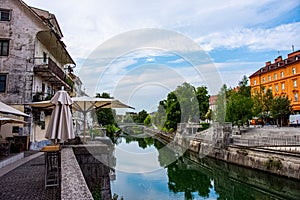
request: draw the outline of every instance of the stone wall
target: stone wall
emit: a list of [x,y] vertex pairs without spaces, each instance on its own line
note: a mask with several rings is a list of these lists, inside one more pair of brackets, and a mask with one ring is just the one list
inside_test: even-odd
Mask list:
[[[176,134],[174,138],[165,133],[157,134],[157,136],[168,142],[174,140],[179,145],[192,152],[197,153],[200,158],[207,156],[245,167],[257,169],[262,171],[300,180],[300,175],[299,171],[300,167],[300,153],[293,153],[263,148],[253,148],[241,146],[235,146],[230,143],[230,137],[232,134],[233,130],[230,124],[221,125],[216,124],[209,129],[194,135],[181,135]],[[187,148],[187,141],[189,141],[189,145]]]
[[61,153],[61,185],[61,198],[62,200],[66,199],[93,199],[92,195],[88,187],[84,178],[81,170],[78,164],[72,148],[62,148]]
[[80,167],[82,171],[88,186],[91,192],[94,193],[101,192],[101,200],[110,200],[112,199],[110,183],[110,176],[111,169],[110,164],[112,155],[110,150],[107,145],[99,145],[101,144],[95,145],[79,145],[73,146],[73,149]]

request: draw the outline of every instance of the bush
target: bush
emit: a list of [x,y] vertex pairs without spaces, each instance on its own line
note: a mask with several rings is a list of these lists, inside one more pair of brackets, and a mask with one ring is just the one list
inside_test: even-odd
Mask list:
[[278,159],[273,158],[270,158],[265,162],[265,166],[268,170],[273,169],[279,170],[282,169],[283,166],[281,161]]

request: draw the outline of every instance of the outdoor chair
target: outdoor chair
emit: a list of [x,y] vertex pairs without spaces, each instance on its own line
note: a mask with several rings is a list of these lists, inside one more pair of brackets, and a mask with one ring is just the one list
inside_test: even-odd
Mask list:
[[0,155],[9,156],[10,154],[11,142],[8,142],[4,143],[0,143]]

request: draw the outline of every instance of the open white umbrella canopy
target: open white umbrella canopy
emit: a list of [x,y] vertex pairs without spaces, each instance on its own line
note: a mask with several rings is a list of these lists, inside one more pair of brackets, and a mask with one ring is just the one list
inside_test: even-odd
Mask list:
[[17,119],[5,117],[0,117],[0,133],[1,131],[1,126],[8,123],[17,124],[22,124],[26,123],[25,121]]
[[73,131],[72,115],[71,112],[70,107],[72,103],[72,100],[66,91],[62,90],[56,93],[50,101],[51,104],[55,106],[52,112],[48,127],[47,128],[45,137],[49,139],[51,139],[55,141],[59,140],[66,141],[66,140],[75,138],[75,135]]
[[0,126],[5,124],[8,123],[22,124],[27,123],[25,121],[17,119],[5,117],[0,117]]
[[29,115],[25,114],[25,113],[18,110],[0,101],[0,113],[9,114],[17,115],[18,116],[29,117]]
[[91,97],[84,96],[80,97],[73,97],[72,99],[74,103],[73,102],[72,109],[74,110],[83,113],[84,119],[84,136],[83,134],[84,143],[86,143],[86,117],[87,113],[96,108],[130,108],[134,109],[134,108],[123,103],[118,100],[114,99],[105,98]]
[[[134,108],[123,103],[118,100],[114,99],[104,98],[93,97],[83,96],[81,97],[73,97],[71,98],[73,102],[72,106],[72,110],[77,111],[83,113],[84,119],[83,118],[84,126],[84,144],[86,141],[86,119],[87,113],[91,111],[96,108],[129,108],[134,109]],[[45,108],[53,106],[53,104],[49,101],[44,101],[40,102],[32,103],[31,106],[34,107]]]

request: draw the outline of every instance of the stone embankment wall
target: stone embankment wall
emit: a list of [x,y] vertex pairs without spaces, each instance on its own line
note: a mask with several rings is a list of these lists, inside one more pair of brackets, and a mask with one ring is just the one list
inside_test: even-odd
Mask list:
[[152,134],[156,132],[156,136],[166,143],[174,141],[185,149],[198,154],[200,158],[207,156],[242,166],[256,169],[271,173],[296,179],[300,179],[300,153],[296,153],[274,150],[270,148],[258,147],[251,147],[234,145],[232,136],[234,131],[231,126],[231,124],[225,124],[221,125],[215,125],[204,131],[194,134],[181,127],[176,133],[171,135],[167,133],[156,131],[152,131]]

